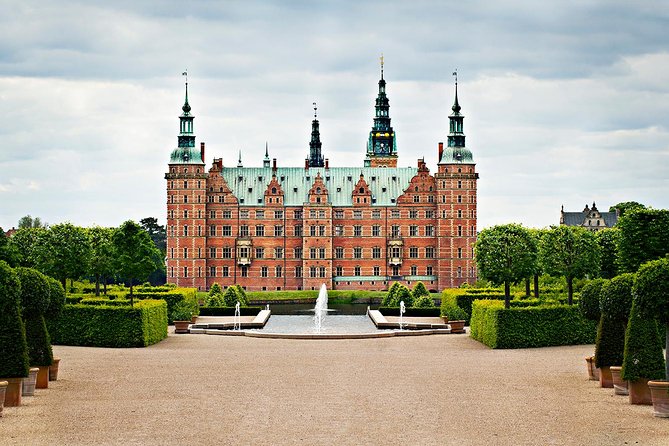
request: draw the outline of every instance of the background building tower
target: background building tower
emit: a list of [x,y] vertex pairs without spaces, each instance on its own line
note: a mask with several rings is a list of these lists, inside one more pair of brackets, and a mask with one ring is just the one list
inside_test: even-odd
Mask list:
[[389,101],[386,94],[386,83],[384,79],[384,65],[383,56],[381,56],[381,77],[378,84],[379,88],[375,106],[375,114],[373,126],[369,136],[366,158],[364,163],[365,167],[397,167],[397,154],[396,141],[394,131],[391,125],[391,120],[389,116]]
[[320,139],[319,122],[317,118],[317,107],[315,102],[313,103],[314,109],[314,119],[312,122],[311,140],[309,146],[310,146],[309,167],[324,167],[324,160],[321,151],[322,144]]

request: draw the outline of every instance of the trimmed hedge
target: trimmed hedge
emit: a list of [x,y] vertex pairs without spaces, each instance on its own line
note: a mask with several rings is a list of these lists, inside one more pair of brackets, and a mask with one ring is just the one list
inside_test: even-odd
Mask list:
[[25,332],[25,328],[20,313],[20,296],[21,284],[17,273],[4,261],[0,261],[0,378],[28,377],[29,370],[28,349]]
[[144,300],[136,303],[133,308],[128,306],[90,305],[81,304],[73,305],[66,305],[60,317],[50,322],[49,328],[53,344],[84,346],[109,347],[142,347],[154,344],[167,337],[167,303],[162,300]]
[[[235,316],[235,307],[200,307],[200,316]],[[240,316],[256,316],[265,307],[255,306],[240,307]]]
[[85,305],[102,306],[100,305],[113,306],[130,306],[130,300],[122,299],[117,299],[111,300],[103,298],[84,298],[79,301],[80,304]]
[[50,338],[46,325],[44,316],[40,314],[28,314],[24,316],[25,331],[28,344],[28,354],[30,366],[48,366],[52,364],[53,360],[53,355]]
[[25,325],[26,341],[27,341],[29,362],[31,366],[49,366],[53,361],[53,353],[49,334],[45,323],[44,314],[49,310],[50,302],[51,286],[46,276],[34,269],[21,267],[16,269],[21,285],[22,318]]
[[594,279],[590,281],[582,288],[579,301],[579,306],[585,318],[592,321],[599,321],[601,317],[600,304],[601,289],[608,280],[599,278],[601,279]]
[[141,290],[134,292],[134,298],[141,300],[148,299],[163,300],[167,303],[168,319],[168,324],[173,324],[172,311],[177,303],[184,300],[195,302],[197,302],[197,292],[195,288],[175,288],[165,292],[145,292]]
[[635,301],[632,306],[625,336],[624,355],[621,376],[624,380],[633,381],[641,378],[650,379],[665,379],[665,361],[663,353],[663,345],[656,320],[643,318],[637,308]]
[[623,362],[625,339],[625,332],[626,322],[602,315],[597,330],[595,353],[595,361],[596,367],[616,366],[620,366]]
[[46,276],[50,289],[50,296],[49,305],[45,315],[46,318],[53,318],[58,316],[62,310],[66,302],[66,297],[65,292],[60,282],[52,277]]
[[[441,312],[439,307],[406,307],[404,315],[406,317],[440,317]],[[379,307],[378,309],[383,315],[388,316],[400,316],[400,307]]]
[[445,289],[442,293],[442,299],[441,304],[442,310],[442,314],[446,314],[444,311],[451,309],[455,306],[463,310],[466,316],[464,318],[466,325],[470,324],[472,312],[472,305],[475,300],[504,300],[504,294],[495,289],[470,289],[464,288],[466,289]]
[[496,300],[482,300],[473,302],[470,336],[492,348],[520,348],[586,344],[593,343],[595,336],[595,326],[594,322],[586,320],[579,311],[578,307],[566,305],[514,306],[508,309],[504,309],[504,302]]

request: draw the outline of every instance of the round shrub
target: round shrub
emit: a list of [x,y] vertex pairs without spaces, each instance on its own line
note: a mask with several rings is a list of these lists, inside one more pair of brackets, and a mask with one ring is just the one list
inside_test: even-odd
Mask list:
[[215,294],[209,295],[205,298],[204,302],[204,306],[207,307],[221,307],[225,306],[222,293],[217,293]]
[[434,307],[434,302],[432,298],[428,295],[424,295],[420,296],[419,297],[414,299],[412,307],[417,308],[429,308]]
[[382,300],[381,306],[388,307],[399,306],[399,301],[396,300],[396,297],[398,290],[402,285],[398,282],[394,282],[389,289],[387,293]]
[[600,295],[600,309],[602,314],[609,318],[619,321],[625,321],[625,327],[632,304],[632,288],[634,284],[635,274],[630,273],[626,273],[613,278],[602,285]]
[[49,305],[45,314],[45,317],[52,319],[58,317],[61,313],[65,304],[66,300],[66,294],[60,282],[54,278],[46,276],[50,288]]
[[633,292],[640,311],[645,317],[651,317],[656,318],[661,322],[665,324],[669,324],[669,257],[645,263],[639,268],[633,288]]
[[29,268],[20,267],[15,269],[19,277],[21,284],[21,303],[24,316],[27,314],[43,314],[47,311],[49,304],[50,287],[45,275],[36,270]]
[[17,273],[4,261],[0,261],[0,377],[7,378],[27,377],[29,370],[28,350],[24,325],[20,315],[20,298],[21,284]]
[[596,321],[600,320],[601,315],[600,308],[600,301],[601,289],[606,280],[604,279],[593,279],[583,286],[579,300],[579,307],[584,317],[589,320]]
[[[235,286],[229,286],[223,295],[224,306],[232,307],[236,306],[236,304],[239,300],[239,294]],[[240,305],[241,307],[241,300]]]

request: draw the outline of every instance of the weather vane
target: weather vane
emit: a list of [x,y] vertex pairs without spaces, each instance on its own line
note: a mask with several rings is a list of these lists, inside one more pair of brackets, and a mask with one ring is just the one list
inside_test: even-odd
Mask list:
[[384,63],[384,59],[383,52],[380,57],[380,60],[381,74],[383,78]]
[[453,71],[452,75],[455,76],[455,80],[456,86],[458,81],[457,75],[458,75],[457,71],[457,67],[454,72]]
[[317,106],[316,102],[313,102],[314,114],[314,118],[317,118]]
[[183,77],[184,75],[186,79],[186,83],[188,83],[188,77],[187,77],[188,75],[187,70],[183,72],[182,75]]

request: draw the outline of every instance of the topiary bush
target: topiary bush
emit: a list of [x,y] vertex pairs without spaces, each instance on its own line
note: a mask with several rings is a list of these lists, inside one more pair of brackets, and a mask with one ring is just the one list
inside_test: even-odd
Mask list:
[[397,290],[394,300],[399,307],[400,302],[404,302],[406,308],[413,306],[413,298],[411,292],[408,287],[404,285],[400,285]]
[[18,274],[4,261],[0,261],[0,378],[20,378],[28,376],[29,370],[28,348],[27,344],[24,324],[20,315],[20,305],[21,285]]
[[579,301],[579,307],[584,317],[589,320],[594,321],[599,321],[601,317],[600,304],[601,288],[607,281],[604,279],[593,279],[584,285],[581,291]]
[[50,366],[53,361],[53,354],[49,334],[45,323],[44,314],[48,309],[50,304],[50,286],[46,276],[36,270],[29,268],[16,268],[21,284],[22,317],[25,325],[25,330],[28,347],[28,358],[31,366]]
[[214,283],[210,288],[209,292],[208,293],[209,296],[212,296],[216,294],[221,294],[223,293],[223,289],[221,287],[218,283]]
[[246,293],[244,289],[244,288],[239,285],[233,285],[237,294],[237,296],[241,306],[247,306],[249,305],[249,301]]
[[223,298],[223,294],[221,293],[214,293],[216,294],[211,294],[207,295],[204,301],[205,308],[206,307],[223,307],[225,306],[225,302]]
[[[411,292],[414,301],[421,297],[426,296],[430,296],[429,292],[423,283],[423,282],[419,281],[417,282],[416,282]],[[414,306],[416,306],[415,304],[414,302]]]
[[399,282],[394,282],[389,289],[387,294],[382,298],[381,306],[387,307],[394,306],[399,306],[399,301],[396,301],[396,297],[398,289],[402,286]]
[[632,288],[634,281],[634,274],[627,273],[608,280],[604,281],[600,289],[600,296],[599,300],[601,317],[598,327],[595,350],[595,363],[598,368],[604,367],[617,366],[622,364],[624,353],[625,333],[632,302]]
[[[234,286],[229,286],[223,295],[224,306],[235,307],[237,302],[239,301],[239,294]],[[241,301],[240,304],[241,307]]]
[[665,379],[665,362],[662,350],[662,341],[659,334],[657,320],[644,318],[638,309],[638,304],[634,298],[625,337],[624,355],[621,376],[624,380],[633,381],[640,379]]
[[415,308],[431,308],[435,306],[434,301],[429,294],[427,295],[422,295],[414,299],[412,307]]
[[45,314],[45,319],[54,318],[59,316],[66,302],[66,294],[60,282],[54,278],[47,276],[46,278],[48,282],[50,291],[49,296],[49,305]]

